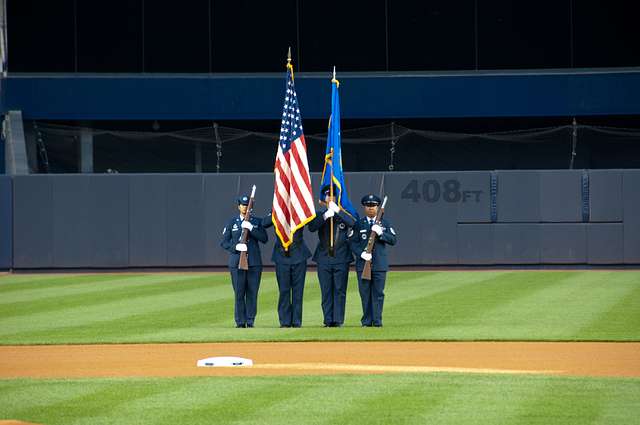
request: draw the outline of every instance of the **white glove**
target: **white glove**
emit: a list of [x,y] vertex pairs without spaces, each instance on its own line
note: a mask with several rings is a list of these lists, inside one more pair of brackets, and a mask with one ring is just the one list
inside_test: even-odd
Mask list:
[[243,243],[238,243],[235,247],[236,250],[242,252],[247,251],[247,245]]
[[332,209],[328,209],[323,215],[324,219],[326,220],[335,215],[335,213]]
[[383,230],[381,226],[377,224],[374,224],[371,228],[371,230],[375,232],[379,236],[381,236],[383,232]]
[[365,251],[363,251],[360,257],[366,261],[371,261],[372,257],[372,254]]
[[246,221],[242,221],[241,227],[244,229],[249,229],[247,230],[252,231],[254,227],[254,225],[250,223],[251,222],[244,220]]
[[332,201],[330,201],[328,206],[330,210],[331,210],[336,214],[340,212],[340,208],[337,204]]

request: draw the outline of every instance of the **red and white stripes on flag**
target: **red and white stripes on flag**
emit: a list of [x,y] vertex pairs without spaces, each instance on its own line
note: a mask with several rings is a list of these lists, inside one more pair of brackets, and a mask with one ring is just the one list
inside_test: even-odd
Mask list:
[[306,146],[297,96],[295,90],[293,74],[293,68],[289,62],[287,68],[286,91],[282,117],[280,136],[274,170],[275,176],[275,183],[272,210],[272,221],[283,248],[288,249],[292,242],[294,233],[315,217],[315,210],[312,193]]

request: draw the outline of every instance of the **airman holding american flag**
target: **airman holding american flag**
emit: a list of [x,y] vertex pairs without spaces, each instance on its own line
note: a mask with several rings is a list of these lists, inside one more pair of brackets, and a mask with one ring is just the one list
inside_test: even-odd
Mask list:
[[303,239],[303,227],[316,216],[311,187],[306,145],[297,95],[295,90],[293,68],[291,64],[291,55],[289,49],[284,103],[279,140],[274,169],[275,177],[274,194],[271,214],[262,221],[267,228],[273,225],[277,238],[272,257],[275,264],[279,292],[278,313],[281,327],[300,327],[302,323],[302,303],[307,264],[307,260],[311,254]]

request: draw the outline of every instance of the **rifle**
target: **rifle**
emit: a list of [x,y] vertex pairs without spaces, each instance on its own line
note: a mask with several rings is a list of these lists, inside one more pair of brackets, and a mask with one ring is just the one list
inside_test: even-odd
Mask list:
[[[251,211],[253,206],[256,187],[257,186],[253,185],[251,195],[243,221],[249,221],[251,217]],[[248,251],[241,251],[240,255],[238,268],[241,270],[248,270]],[[239,242],[245,244],[246,244],[248,237],[248,229],[244,228],[242,232]]]
[[[370,254],[372,253],[376,239],[378,235],[373,230],[370,234],[366,248],[366,252]],[[371,260],[365,261],[361,279],[371,280]],[[387,197],[385,195],[383,202],[376,215],[375,220],[375,224],[380,225],[382,218],[384,214],[384,209],[387,201]]]

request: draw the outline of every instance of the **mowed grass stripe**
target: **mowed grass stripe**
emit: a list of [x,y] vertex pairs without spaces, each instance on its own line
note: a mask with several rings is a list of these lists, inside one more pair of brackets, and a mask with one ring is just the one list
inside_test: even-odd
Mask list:
[[[218,306],[225,309],[228,304],[227,299],[223,301],[207,300],[178,307],[159,309],[144,313],[138,313],[134,312],[117,318],[105,318],[88,323],[63,326],[58,327],[54,330],[48,329],[39,329],[31,331],[4,335],[3,338],[19,344],[38,344],[44,339],[53,344],[94,342],[92,343],[123,342],[135,343],[140,342],[166,342],[166,339],[154,338],[155,330],[160,329],[173,331],[173,342],[196,341],[205,341],[206,329],[209,324],[207,316],[210,308]],[[225,325],[231,328],[232,320]]]
[[485,271],[479,272],[391,272],[388,276],[384,314],[385,327],[381,329],[360,329],[361,305],[355,273],[351,274],[348,288],[345,327],[338,329],[323,329],[319,286],[316,273],[308,272],[305,288],[302,329],[279,329],[277,310],[278,289],[274,273],[264,273],[259,293],[256,329],[238,330],[234,328],[233,314],[234,296],[228,274],[194,275],[149,275],[112,283],[74,283],[75,289],[92,288],[87,293],[62,296],[54,295],[59,282],[39,289],[53,291],[48,299],[37,298],[30,304],[27,300],[0,305],[0,344],[56,343],[231,341],[358,340],[640,340],[640,272],[552,271]]
[[[503,327],[501,331],[508,339],[518,335],[528,335],[528,339],[552,339],[569,340],[584,337],[593,326],[599,326],[611,320],[611,308],[620,302],[633,299],[635,294],[640,293],[640,285],[634,283],[624,273],[610,272],[581,272],[572,274],[557,285],[545,287],[543,291],[535,291],[525,298],[519,299],[485,312],[481,324],[467,328],[468,332],[476,334],[480,338],[486,337],[487,323]],[[622,310],[627,318],[633,320],[633,308],[627,308]],[[602,333],[598,336],[602,339],[615,338],[613,334]],[[633,327],[625,326],[627,335],[633,337]],[[640,337],[640,328],[636,327],[635,338]],[[636,321],[639,315],[635,315]]]
[[[606,401],[598,393],[594,393],[588,384],[583,386],[577,387],[571,383],[563,381],[544,381],[545,387],[531,392],[521,405],[517,417],[513,418],[513,422],[545,425],[552,417],[554,422],[570,424],[575,422],[578,417],[581,423],[591,424],[599,422]],[[527,385],[524,389],[529,390],[531,385]]]
[[[426,295],[418,300],[412,299],[398,303],[389,302],[395,307],[390,309],[386,321],[396,321],[401,324],[404,319],[414,323],[417,317],[423,320],[424,330],[430,333],[437,333],[439,328],[448,327],[466,326],[482,321],[483,316],[489,311],[505,304],[515,302],[532,294],[556,286],[572,275],[565,273],[527,274],[512,272],[504,273],[477,281],[473,279],[468,279],[462,284],[434,293]],[[401,295],[395,292],[389,297],[402,299]],[[399,317],[393,317],[399,313],[403,314]]]
[[[223,417],[230,423],[247,416],[252,409],[260,407],[264,399],[272,400],[273,387],[269,381],[256,381],[247,386],[237,385],[226,385],[222,382],[215,387],[202,380],[190,380],[180,385],[180,379],[175,386],[167,382],[161,381],[160,383],[165,392],[153,394],[145,398],[141,398],[125,406],[121,406],[112,413],[119,417],[137,416],[140,412],[145,412],[144,423],[183,423],[188,424],[197,423],[205,418],[209,419],[209,423],[217,422],[219,418]],[[169,412],[163,407],[168,405],[173,406]],[[185,393],[191,396],[185,397]]]
[[[62,297],[96,293],[127,288],[142,287],[152,285],[185,281],[201,278],[214,281],[215,278],[208,276],[174,275],[155,275],[151,276],[147,275],[133,275],[120,277],[116,275],[112,275],[110,279],[94,279],[93,276],[86,276],[85,279],[79,279],[71,284],[64,284],[57,282],[53,283],[41,282],[32,288],[14,288],[10,291],[0,294],[0,306],[20,302],[34,302],[40,300],[47,300],[53,297]],[[2,287],[2,281],[0,278],[0,287]]]
[[389,374],[385,375],[351,375],[295,377],[192,378],[35,380],[0,380],[0,411],[4,417],[51,425],[72,423],[76,425],[109,423],[173,425],[177,423],[202,424],[216,423],[225,424],[325,424],[332,423],[355,424],[488,424],[635,424],[640,416],[640,379],[547,377],[527,375]]
[[[355,391],[343,390],[339,393],[334,395],[336,402],[345,401],[345,408],[325,417],[322,423],[327,424],[354,422],[354,418],[362,419],[362,423],[373,424],[393,424],[426,423],[429,413],[445,403],[451,393],[461,390],[461,382],[449,382],[442,391],[433,391],[434,389],[430,384],[409,375],[401,381],[397,381],[388,386],[378,385],[376,381],[367,381],[359,382],[359,388]],[[420,399],[420,403],[415,402]]]
[[[423,413],[420,418],[426,423],[479,423],[510,423],[510,419],[517,417],[523,402],[546,387],[544,381],[529,379],[525,378],[526,386],[521,385],[518,375],[511,376],[506,386],[504,380],[494,379],[489,376],[478,375],[472,378],[463,380],[452,380],[456,383],[466,383],[446,390],[446,397],[436,406],[423,406]],[[436,383],[427,388],[421,389],[427,393],[434,391],[436,392],[444,386],[451,387],[451,382],[446,374],[437,378]],[[460,403],[468,405],[467,409],[460,409]],[[469,412],[475,413],[469,417]],[[500,408],[495,408],[498,403]]]
[[[208,341],[212,336],[212,330],[218,328],[224,331],[229,331],[228,338],[233,339],[232,331],[235,326],[233,319],[233,292],[228,282],[217,282],[210,289],[208,281],[203,289],[202,282],[194,282],[195,289],[181,283],[166,289],[160,295],[152,294],[136,298],[124,297],[126,301],[132,307],[121,306],[120,315],[105,316],[100,313],[113,305],[113,301],[97,304],[83,316],[85,320],[72,320],[66,324],[58,323],[53,332],[49,325],[25,332],[5,333],[2,339],[21,344],[37,344],[45,340],[49,343],[117,342],[183,342]],[[270,291],[265,290],[265,297],[277,299]],[[161,295],[163,303],[157,302]]]
[[[448,310],[441,312],[442,307],[452,306],[448,299],[457,300],[461,308],[465,308],[465,302],[475,293],[484,293],[491,289],[489,285],[500,285],[503,280],[510,281],[512,277],[511,273],[505,272],[481,274],[472,277],[466,273],[457,275],[446,272],[441,272],[421,278],[412,279],[407,281],[402,279],[402,275],[391,274],[385,289],[385,313],[383,319],[387,321],[391,320],[401,325],[404,320],[415,321],[417,317],[423,317],[434,312],[443,313],[450,316],[456,313]],[[457,296],[464,293],[464,297]]]
[[[591,321],[575,333],[593,339],[601,339],[610,338],[616,340],[640,340],[640,284],[631,280],[623,280],[623,276],[615,275],[606,280],[608,284],[617,288],[616,292],[620,294],[615,298],[616,303],[610,303],[607,310],[603,306],[600,310],[599,314],[593,316]],[[637,314],[629,314],[629,312],[634,312]],[[629,330],[636,331],[630,333]]]
[[[8,274],[0,277],[0,293],[2,300],[15,294],[29,294],[31,290],[35,291],[52,289],[56,290],[60,290],[64,288],[84,287],[86,283],[93,283],[108,282],[114,280],[125,280],[135,278],[137,275],[115,275],[111,274],[79,275],[33,275],[25,276]],[[16,280],[16,278],[25,278],[21,279]]]
[[[148,296],[142,295],[130,298],[124,294],[121,298],[102,303],[89,297],[86,305],[56,311],[36,312],[28,316],[11,317],[0,320],[0,335],[14,334],[23,330],[50,330],[69,326],[86,325],[98,322],[103,322],[151,312],[156,312],[176,307],[193,305],[206,301],[229,298],[229,294],[222,285],[199,285],[195,288],[186,290],[180,290],[180,285],[162,287],[161,291]],[[275,277],[266,277],[267,282]]]
[[[201,399],[194,411],[185,406],[183,412],[189,420],[188,424],[203,417],[222,418],[228,423],[239,424],[260,424],[264,418],[268,418],[272,421],[282,414],[284,409],[290,412],[282,419],[287,420],[297,413],[304,409],[305,403],[309,400],[313,400],[316,396],[313,391],[314,387],[307,385],[293,385],[289,383],[285,387],[274,386],[269,379],[257,381],[256,385],[249,385],[231,395],[226,394],[223,389],[223,394],[219,396],[222,400],[213,401],[210,397]],[[225,409],[225,405],[235,406],[232,411]],[[177,422],[181,421],[178,415]]]
[[[123,299],[130,299],[142,297],[149,297],[159,294],[175,294],[179,296],[180,292],[206,287],[209,283],[213,286],[210,278],[204,277],[196,278],[192,277],[187,279],[181,279],[156,282],[150,279],[125,285],[118,285],[86,284],[84,288],[92,288],[91,291],[81,291],[81,293],[54,295],[44,298],[39,298],[6,304],[0,309],[0,320],[5,318],[32,314],[36,312],[41,313],[69,309],[91,305],[96,306]],[[217,285],[216,289],[221,286]]]
[[[160,385],[153,381],[135,381],[85,380],[83,390],[79,392],[72,381],[67,385],[55,385],[45,380],[41,382],[46,389],[50,390],[57,389],[62,398],[58,396],[52,402],[39,405],[36,409],[23,409],[16,412],[14,417],[22,418],[33,417],[39,418],[48,416],[53,412],[61,423],[110,423],[109,417],[113,417],[113,411],[122,406],[129,406],[138,400],[146,398],[154,394],[166,394],[169,390],[167,381]],[[178,391],[187,384],[176,382],[175,386]],[[122,415],[122,420],[127,422],[127,415]],[[50,423],[42,421],[41,423]]]
[[[459,298],[452,307],[433,299],[430,300],[432,313],[427,325],[431,328],[427,331],[433,338],[445,338],[453,336],[481,339],[491,339],[491,335],[497,333],[509,335],[526,335],[527,339],[532,337],[531,330],[551,333],[557,330],[541,327],[549,310],[554,308],[552,300],[557,299],[557,294],[566,291],[572,291],[584,281],[581,272],[555,272],[532,274],[533,273],[510,272],[480,286],[472,286],[444,294],[445,298],[451,301]],[[563,330],[570,324],[560,321],[557,325]]]
[[[176,307],[169,305],[162,309],[156,307],[150,311],[134,310],[130,309],[126,315],[113,318],[103,317],[91,322],[84,320],[63,326],[59,323],[54,332],[49,328],[11,334],[4,334],[4,339],[21,344],[38,343],[45,339],[50,343],[81,343],[93,339],[93,342],[106,342],[115,341],[124,342],[209,341],[213,335],[221,334],[225,340],[232,340],[238,336],[233,317],[233,293],[230,283],[222,281],[215,284],[215,289],[207,290],[207,297],[191,296],[190,299],[197,301]],[[276,309],[277,301],[277,285],[268,276],[262,283],[273,284],[267,289],[261,285],[260,293],[259,324],[263,327],[268,326],[275,329],[279,327]],[[175,296],[182,296],[181,290],[190,290],[188,285],[181,284],[172,289],[181,288]],[[136,304],[154,303],[153,298],[147,301],[139,300]],[[254,334],[254,339],[261,340],[261,334]],[[279,335],[276,330],[272,336],[274,340]]]

